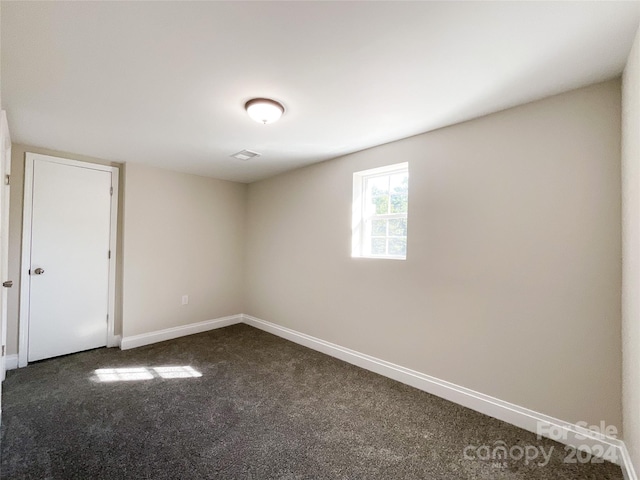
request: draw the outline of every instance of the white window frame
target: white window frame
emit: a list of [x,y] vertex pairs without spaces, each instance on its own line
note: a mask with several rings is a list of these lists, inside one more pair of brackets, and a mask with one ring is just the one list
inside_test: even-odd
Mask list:
[[[370,253],[370,247],[369,236],[365,224],[377,215],[367,215],[366,192],[366,186],[369,179],[382,176],[388,176],[399,173],[409,173],[409,167],[408,162],[404,162],[353,173],[352,228],[352,257],[357,258],[391,259],[400,260],[405,260],[408,253],[408,245],[404,255],[379,255]],[[391,214],[379,215],[380,218],[403,218],[408,219],[408,206],[407,213]]]

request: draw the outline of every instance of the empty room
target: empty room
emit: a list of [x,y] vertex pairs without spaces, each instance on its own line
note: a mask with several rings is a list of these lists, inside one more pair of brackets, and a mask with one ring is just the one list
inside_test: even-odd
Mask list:
[[637,480],[640,466],[640,7],[639,1],[479,1],[195,2],[188,1],[0,2],[0,273],[0,478],[5,479],[545,479]]

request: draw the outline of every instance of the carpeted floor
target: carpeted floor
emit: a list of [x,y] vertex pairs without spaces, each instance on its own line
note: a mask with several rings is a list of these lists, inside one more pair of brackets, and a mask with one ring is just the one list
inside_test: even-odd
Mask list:
[[[244,325],[235,326],[123,352],[116,349],[101,349],[40,362],[9,373],[3,387],[1,454],[2,479],[368,479],[432,479],[436,480],[485,479],[622,479],[621,469],[610,463],[564,464],[565,447],[465,408]],[[504,462],[484,457],[502,442],[515,454]],[[542,452],[535,460],[516,459],[527,446],[530,458],[536,450],[552,451],[550,462],[542,467]]]

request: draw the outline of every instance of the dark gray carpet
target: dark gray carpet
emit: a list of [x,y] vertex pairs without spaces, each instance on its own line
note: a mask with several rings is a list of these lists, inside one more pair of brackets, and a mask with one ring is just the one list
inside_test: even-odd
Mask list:
[[[3,479],[389,479],[556,479],[623,479],[619,468],[609,463],[564,464],[565,447],[470,410],[244,325],[235,326],[123,352],[116,349],[101,349],[40,362],[9,373],[3,391],[1,473]],[[464,458],[463,451],[467,445],[495,447],[502,440],[508,448],[527,445],[554,449],[551,461],[545,466],[514,459],[505,462]],[[202,377],[166,379],[149,368],[146,380],[103,382],[96,381],[95,369],[163,366],[192,366]]]

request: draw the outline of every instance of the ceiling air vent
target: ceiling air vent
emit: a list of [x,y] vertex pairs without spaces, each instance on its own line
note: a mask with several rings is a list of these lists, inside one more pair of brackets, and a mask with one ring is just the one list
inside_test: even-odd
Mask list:
[[257,157],[258,157],[262,154],[249,150],[246,150],[246,149],[231,155],[231,157],[244,161]]

